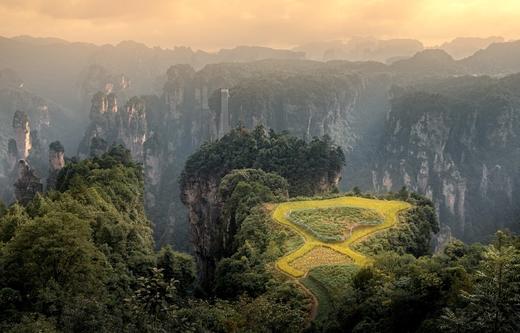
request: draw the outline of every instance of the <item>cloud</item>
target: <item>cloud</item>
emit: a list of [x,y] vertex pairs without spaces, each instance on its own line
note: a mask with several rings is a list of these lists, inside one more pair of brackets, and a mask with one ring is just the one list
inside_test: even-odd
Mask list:
[[155,0],[151,2],[139,0],[111,1],[103,0],[2,0],[0,6],[9,9],[17,11],[26,11],[31,12],[56,19],[79,19],[92,20],[116,18],[137,18],[143,15],[159,13],[166,8],[171,1],[163,0]]
[[516,0],[500,0],[500,6],[493,0],[290,0],[155,0],[151,1],[133,0],[0,0],[0,34],[7,35],[23,34],[53,36],[69,39],[103,43],[132,39],[152,45],[170,46],[177,45],[191,45],[195,47],[212,49],[247,44],[279,46],[288,46],[309,41],[343,39],[353,36],[400,37],[410,37],[434,41],[465,35],[483,36],[492,35],[504,35],[511,38],[520,35],[520,25],[516,22],[520,12],[520,2]]

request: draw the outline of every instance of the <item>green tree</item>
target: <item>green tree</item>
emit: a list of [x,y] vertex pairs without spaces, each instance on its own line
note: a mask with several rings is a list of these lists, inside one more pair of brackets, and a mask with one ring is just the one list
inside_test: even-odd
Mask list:
[[49,316],[61,316],[68,302],[81,294],[88,299],[103,299],[106,295],[106,290],[104,286],[107,276],[107,264],[105,256],[90,242],[90,227],[86,222],[69,213],[56,212],[47,216],[37,218],[20,226],[13,237],[4,247],[0,261],[0,287],[16,291],[21,297],[18,304],[23,309],[30,304],[32,309]]
[[183,295],[188,295],[192,293],[196,279],[196,270],[195,263],[192,257],[186,254],[173,251],[170,246],[166,246],[161,249],[157,255],[157,266],[161,271],[164,276],[165,280],[172,280],[177,281],[176,288],[178,294]]
[[520,251],[514,246],[508,243],[507,238],[502,232],[498,232],[494,243],[486,247],[481,264],[476,273],[473,291],[461,294],[468,305],[460,309],[447,309],[444,318],[444,326],[448,331],[469,332],[518,332],[520,328]]

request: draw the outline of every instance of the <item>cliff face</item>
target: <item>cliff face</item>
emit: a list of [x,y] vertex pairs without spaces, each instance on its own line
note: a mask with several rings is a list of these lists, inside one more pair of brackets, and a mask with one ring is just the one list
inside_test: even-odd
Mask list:
[[[387,76],[371,73],[375,68],[366,65],[368,74],[358,74],[360,69],[349,63],[332,63],[265,61],[249,64],[224,64],[207,66],[203,70],[196,72],[189,66],[181,65],[174,66],[169,69],[162,99],[168,108],[170,121],[177,129],[174,142],[188,151],[194,151],[202,142],[219,138],[239,124],[250,129],[260,124],[276,130],[286,130],[300,137],[310,138],[327,134],[337,143],[347,150],[351,150],[357,138],[361,136],[366,127],[361,118],[373,118],[377,113],[381,119],[384,113],[384,107],[373,107],[365,96],[376,94],[377,103],[384,104],[379,96],[385,94],[391,84]],[[165,139],[174,138],[168,135]]]
[[[483,216],[491,217],[493,212],[477,211],[483,202],[489,202],[483,206],[502,206],[501,193],[514,202],[514,181],[506,159],[498,164],[476,133],[464,128],[473,121],[487,125],[485,131],[507,132],[500,121],[512,122],[514,117],[486,113],[483,108],[493,109],[502,102],[499,95],[475,102],[475,96],[488,96],[490,84],[508,92],[517,90],[512,82],[508,88],[481,78],[470,84],[460,80],[443,90],[438,78],[425,78],[430,75],[436,77],[460,71],[462,65],[440,52],[428,52],[392,66],[370,63],[287,61],[262,61],[245,64],[228,64],[210,65],[199,71],[185,65],[172,66],[168,71],[162,97],[145,96],[120,108],[114,95],[100,92],[93,100],[90,126],[84,141],[82,153],[88,156],[90,142],[95,139],[100,152],[106,151],[106,144],[123,143],[145,167],[147,210],[155,224],[157,243],[187,244],[188,235],[181,232],[187,230],[186,209],[177,198],[182,194],[176,180],[181,173],[186,159],[206,141],[213,142],[238,125],[250,128],[260,124],[278,131],[285,130],[298,137],[309,139],[326,134],[346,152],[347,165],[342,175],[345,190],[357,185],[366,190],[397,190],[404,184],[435,199],[441,216],[441,223],[449,225],[455,234],[471,237],[486,234],[493,227],[468,227],[469,223],[485,225]],[[412,96],[400,105],[398,97],[408,92],[390,88],[395,85],[415,85],[417,90],[428,92],[438,97],[415,102]],[[473,183],[487,192],[483,201],[476,200]],[[515,96],[507,96],[505,109],[514,108]],[[515,149],[508,143],[501,154],[503,158]],[[503,209],[507,216],[515,208],[513,203]],[[322,184],[338,181],[339,177],[330,176]],[[199,187],[209,191],[213,185],[209,184]],[[481,169],[471,170],[478,163]]]
[[47,191],[55,189],[58,176],[59,172],[64,168],[65,164],[64,151],[64,146],[58,141],[54,141],[56,142],[51,143],[49,147],[49,168],[47,180],[47,188],[46,186]]
[[47,106],[41,106],[36,109],[34,113],[36,120],[33,124],[37,130],[31,130],[30,121],[29,116],[25,112],[17,110],[14,114],[12,120],[12,137],[8,141],[6,158],[1,166],[3,173],[0,178],[0,185],[3,189],[0,193],[0,199],[10,203],[16,200],[24,204],[31,200],[36,192],[41,191],[38,184],[41,184],[38,175],[46,174],[47,162],[44,157],[46,150],[45,143],[49,134],[50,122]]
[[15,112],[12,123],[16,142],[17,142],[18,156],[21,159],[27,159],[28,156],[31,149],[31,132],[29,124],[29,120],[26,113],[19,110]]
[[145,104],[141,99],[134,97],[127,102],[124,108],[118,107],[117,98],[113,93],[107,94],[99,91],[92,99],[92,105],[90,113],[90,124],[80,145],[79,150],[80,157],[84,158],[88,156],[93,148],[95,150],[99,148],[96,143],[96,147],[92,147],[93,140],[104,140],[108,146],[116,144],[121,144],[131,151],[133,158],[139,161],[143,161],[143,145],[146,139],[147,131],[147,126]]
[[221,211],[223,203],[218,194],[218,187],[220,180],[218,177],[211,177],[203,181],[193,178],[189,180],[184,184],[182,194],[182,200],[188,209],[188,217],[191,228],[191,240],[194,246],[196,256],[197,260],[200,280],[203,286],[209,286],[213,277],[218,260],[224,256],[224,245],[222,242],[222,235],[225,230],[225,226],[221,218]]
[[[19,159],[26,159],[41,175],[45,175],[48,169],[47,160],[47,149],[50,142],[59,139],[64,142],[66,147],[76,146],[78,141],[77,137],[78,127],[83,127],[74,120],[59,106],[48,100],[35,95],[24,88],[24,82],[20,80],[10,79],[6,82],[1,79],[5,79],[5,70],[0,70],[0,176],[9,177]],[[11,188],[14,178],[9,178],[5,186]],[[16,141],[16,156],[10,151]],[[11,139],[15,142],[10,143]],[[3,185],[5,182],[0,181]]]
[[[390,84],[389,77],[379,74],[380,66],[367,64],[362,66],[348,63],[321,63],[306,61],[262,61],[248,64],[226,64],[210,65],[198,71],[187,65],[172,66],[167,73],[167,78],[161,98],[145,97],[149,138],[144,151],[147,209],[156,226],[156,243],[169,242],[186,245],[189,236],[178,231],[188,229],[186,222],[186,209],[177,198],[181,193],[176,180],[182,171],[186,159],[206,141],[215,141],[240,124],[249,129],[261,124],[278,131],[287,130],[297,137],[311,139],[315,136],[328,135],[349,154],[358,143],[364,139],[365,133],[373,131],[371,119],[384,119],[386,92]],[[340,180],[340,174],[322,179],[323,188]],[[368,71],[367,75],[356,74],[362,69]],[[377,127],[382,126],[381,121],[376,121]],[[369,141],[376,137],[371,135]],[[367,154],[360,153],[361,158]]]
[[229,109],[231,128],[241,124],[251,129],[260,124],[276,130],[287,130],[296,136],[310,139],[315,136],[329,135],[333,141],[350,151],[355,139],[355,132],[352,127],[355,115],[359,108],[359,97],[363,87],[363,81],[359,76],[346,74],[325,76],[317,75],[303,75],[297,74],[286,78],[266,77],[245,80],[230,90]]
[[398,190],[402,185],[434,199],[442,223],[448,225],[453,234],[466,240],[479,240],[500,228],[518,229],[516,217],[520,210],[519,200],[520,190],[520,97],[515,87],[520,82],[518,77],[486,82],[469,79],[464,82],[454,80],[445,82],[445,87],[437,93],[407,92],[393,100],[381,148],[382,154],[374,171],[373,186],[379,190]]

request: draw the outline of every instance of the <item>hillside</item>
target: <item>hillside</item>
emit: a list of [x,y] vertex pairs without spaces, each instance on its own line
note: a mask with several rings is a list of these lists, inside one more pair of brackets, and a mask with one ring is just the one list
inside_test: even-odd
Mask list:
[[421,219],[410,219],[410,211],[425,213],[432,208],[423,202],[411,200],[415,205],[402,201],[347,196],[330,199],[309,199],[301,201],[291,201],[278,204],[270,209],[273,220],[289,229],[303,239],[301,246],[276,261],[276,269],[295,280],[315,301],[316,310],[310,314],[324,321],[330,313],[336,296],[332,289],[334,284],[348,283],[358,269],[373,263],[369,245],[376,239],[378,244],[387,243],[392,233],[398,232],[401,240],[410,237],[411,241],[390,245],[387,249],[397,251],[401,248],[421,248],[423,253],[428,253],[428,242],[421,244],[418,232],[407,229],[410,225],[424,224],[432,233],[438,231],[434,214],[424,215],[429,217]]
[[[190,213],[197,257],[175,252],[167,246],[155,251],[152,236],[152,225],[145,215],[142,166],[132,161],[130,151],[115,145],[105,153],[82,161],[68,160],[57,176],[54,191],[40,193],[26,202],[6,207],[0,203],[0,330],[7,332],[223,332],[403,332],[453,332],[452,327],[463,325],[471,331],[490,331],[491,326],[505,332],[514,332],[518,317],[517,306],[520,240],[499,231],[493,244],[469,246],[454,240],[438,253],[432,256],[432,236],[439,231],[433,202],[405,189],[379,197],[361,194],[358,190],[348,194],[334,194],[342,162],[342,153],[325,138],[309,142],[258,128],[251,132],[240,128],[216,142],[206,144],[188,160],[181,182],[185,202]],[[310,198],[288,196],[306,193]]]

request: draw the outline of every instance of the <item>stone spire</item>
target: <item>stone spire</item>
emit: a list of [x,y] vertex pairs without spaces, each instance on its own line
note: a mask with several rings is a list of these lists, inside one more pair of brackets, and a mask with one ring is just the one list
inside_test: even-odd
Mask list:
[[51,143],[49,147],[49,173],[47,181],[47,191],[55,189],[58,175],[61,170],[65,166],[64,151],[64,146],[58,141],[54,141],[56,142]]
[[29,120],[26,113],[19,110],[15,112],[13,119],[13,128],[15,132],[15,136],[18,152],[18,157],[25,160],[28,156],[31,148],[31,144]]

